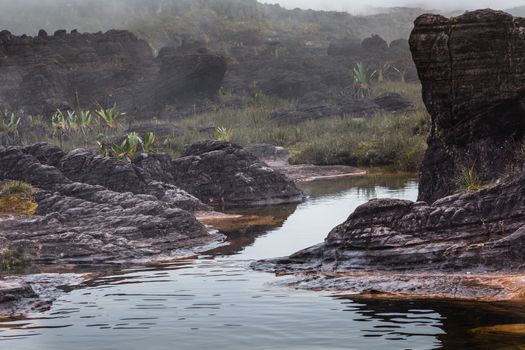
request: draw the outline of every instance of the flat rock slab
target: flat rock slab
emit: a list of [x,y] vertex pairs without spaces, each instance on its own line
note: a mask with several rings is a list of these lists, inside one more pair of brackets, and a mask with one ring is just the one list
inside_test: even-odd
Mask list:
[[309,182],[321,180],[326,180],[367,175],[366,171],[350,166],[337,165],[333,166],[301,165],[281,165],[277,164],[272,168],[284,174],[295,182]]
[[26,298],[35,298],[38,297],[30,285],[24,282],[15,280],[10,280],[8,281],[4,280],[0,280],[0,303],[4,303],[8,302],[17,301]]
[[502,275],[492,274],[480,274],[406,273],[372,272],[360,272],[321,274],[307,274],[295,276],[283,283],[288,286],[301,289],[320,290],[339,292],[349,296],[358,296],[363,298],[400,299],[408,298],[413,299],[447,299],[485,301],[508,301],[521,302],[525,300],[525,275],[517,274]]

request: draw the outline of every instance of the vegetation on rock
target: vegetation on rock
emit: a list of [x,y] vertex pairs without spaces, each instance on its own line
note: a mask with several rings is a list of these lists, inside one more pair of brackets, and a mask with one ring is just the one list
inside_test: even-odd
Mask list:
[[12,247],[4,248],[0,249],[0,272],[9,272],[15,269],[17,269],[25,266],[29,263],[30,259],[26,252],[22,247],[18,246],[19,247]]
[[0,214],[13,215],[17,216],[22,215],[29,216],[34,215],[39,205],[34,200],[32,194],[33,190],[31,185],[20,181],[8,181],[0,186]]

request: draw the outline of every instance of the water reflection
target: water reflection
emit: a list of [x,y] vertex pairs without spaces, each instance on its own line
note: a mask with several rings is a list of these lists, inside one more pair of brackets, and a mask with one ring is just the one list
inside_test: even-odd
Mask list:
[[232,245],[211,251],[199,257],[98,271],[99,276],[61,296],[48,311],[0,321],[0,349],[46,350],[51,349],[207,349],[374,349],[519,349],[524,343],[520,335],[500,335],[472,332],[474,328],[504,323],[523,323],[525,311],[523,306],[500,304],[458,303],[402,300],[398,301],[366,300],[317,292],[296,290],[280,286],[278,276],[253,271],[248,267],[252,259],[289,254],[297,250],[322,241],[330,229],[345,219],[355,207],[376,196],[415,199],[418,187],[413,179],[361,179],[350,179],[304,185],[305,190],[311,194],[311,200],[296,207],[266,208],[262,214],[278,216],[277,224],[252,230],[229,233]]

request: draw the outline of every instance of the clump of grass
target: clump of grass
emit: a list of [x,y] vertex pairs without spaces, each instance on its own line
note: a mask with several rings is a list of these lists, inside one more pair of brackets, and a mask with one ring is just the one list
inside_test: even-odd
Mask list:
[[220,126],[215,129],[214,139],[217,141],[231,141],[233,138],[233,129]]
[[17,114],[13,112],[9,113],[7,111],[0,114],[0,144],[4,143],[8,145],[15,144],[19,141],[19,126],[21,121],[21,117],[17,115]]
[[21,247],[10,247],[6,248],[0,249],[0,266],[1,272],[9,272],[15,269],[21,268],[25,266],[29,263],[30,259],[25,250]]
[[28,198],[32,198],[33,189],[31,185],[22,181],[8,181],[0,186],[0,196],[4,196],[19,195]]
[[33,190],[31,185],[20,181],[9,181],[0,186],[0,214],[17,215],[22,215],[29,216],[34,215],[39,205],[33,200]]
[[467,193],[474,193],[479,191],[488,187],[488,184],[484,183],[481,179],[478,173],[473,166],[471,167],[462,166],[459,169],[457,176],[456,183],[459,189]]

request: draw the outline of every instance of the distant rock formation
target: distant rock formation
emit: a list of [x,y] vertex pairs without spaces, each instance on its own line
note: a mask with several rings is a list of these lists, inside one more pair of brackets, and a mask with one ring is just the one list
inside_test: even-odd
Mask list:
[[428,141],[429,147],[423,162],[420,186],[420,200],[431,202],[454,192],[457,188],[456,179],[462,168],[473,169],[483,181],[493,181],[524,161],[522,146],[525,127],[525,44],[523,33],[525,29],[525,18],[515,18],[504,12],[488,10],[479,10],[449,19],[439,15],[424,15],[418,18],[410,40],[411,48],[423,87],[423,99],[432,117],[432,130]]
[[83,34],[58,30],[51,37],[43,30],[35,37],[13,35],[7,31],[0,32],[0,77],[3,83],[0,87],[0,107],[15,110],[22,110],[34,114],[50,114],[58,108],[73,108],[79,106],[110,105],[116,102],[122,110],[142,116],[150,116],[161,113],[167,106],[183,106],[202,99],[213,98],[221,86],[227,66],[223,57],[210,53],[181,54],[177,53],[167,53],[156,59],[147,42],[138,39],[131,32],[112,30],[105,33]]

